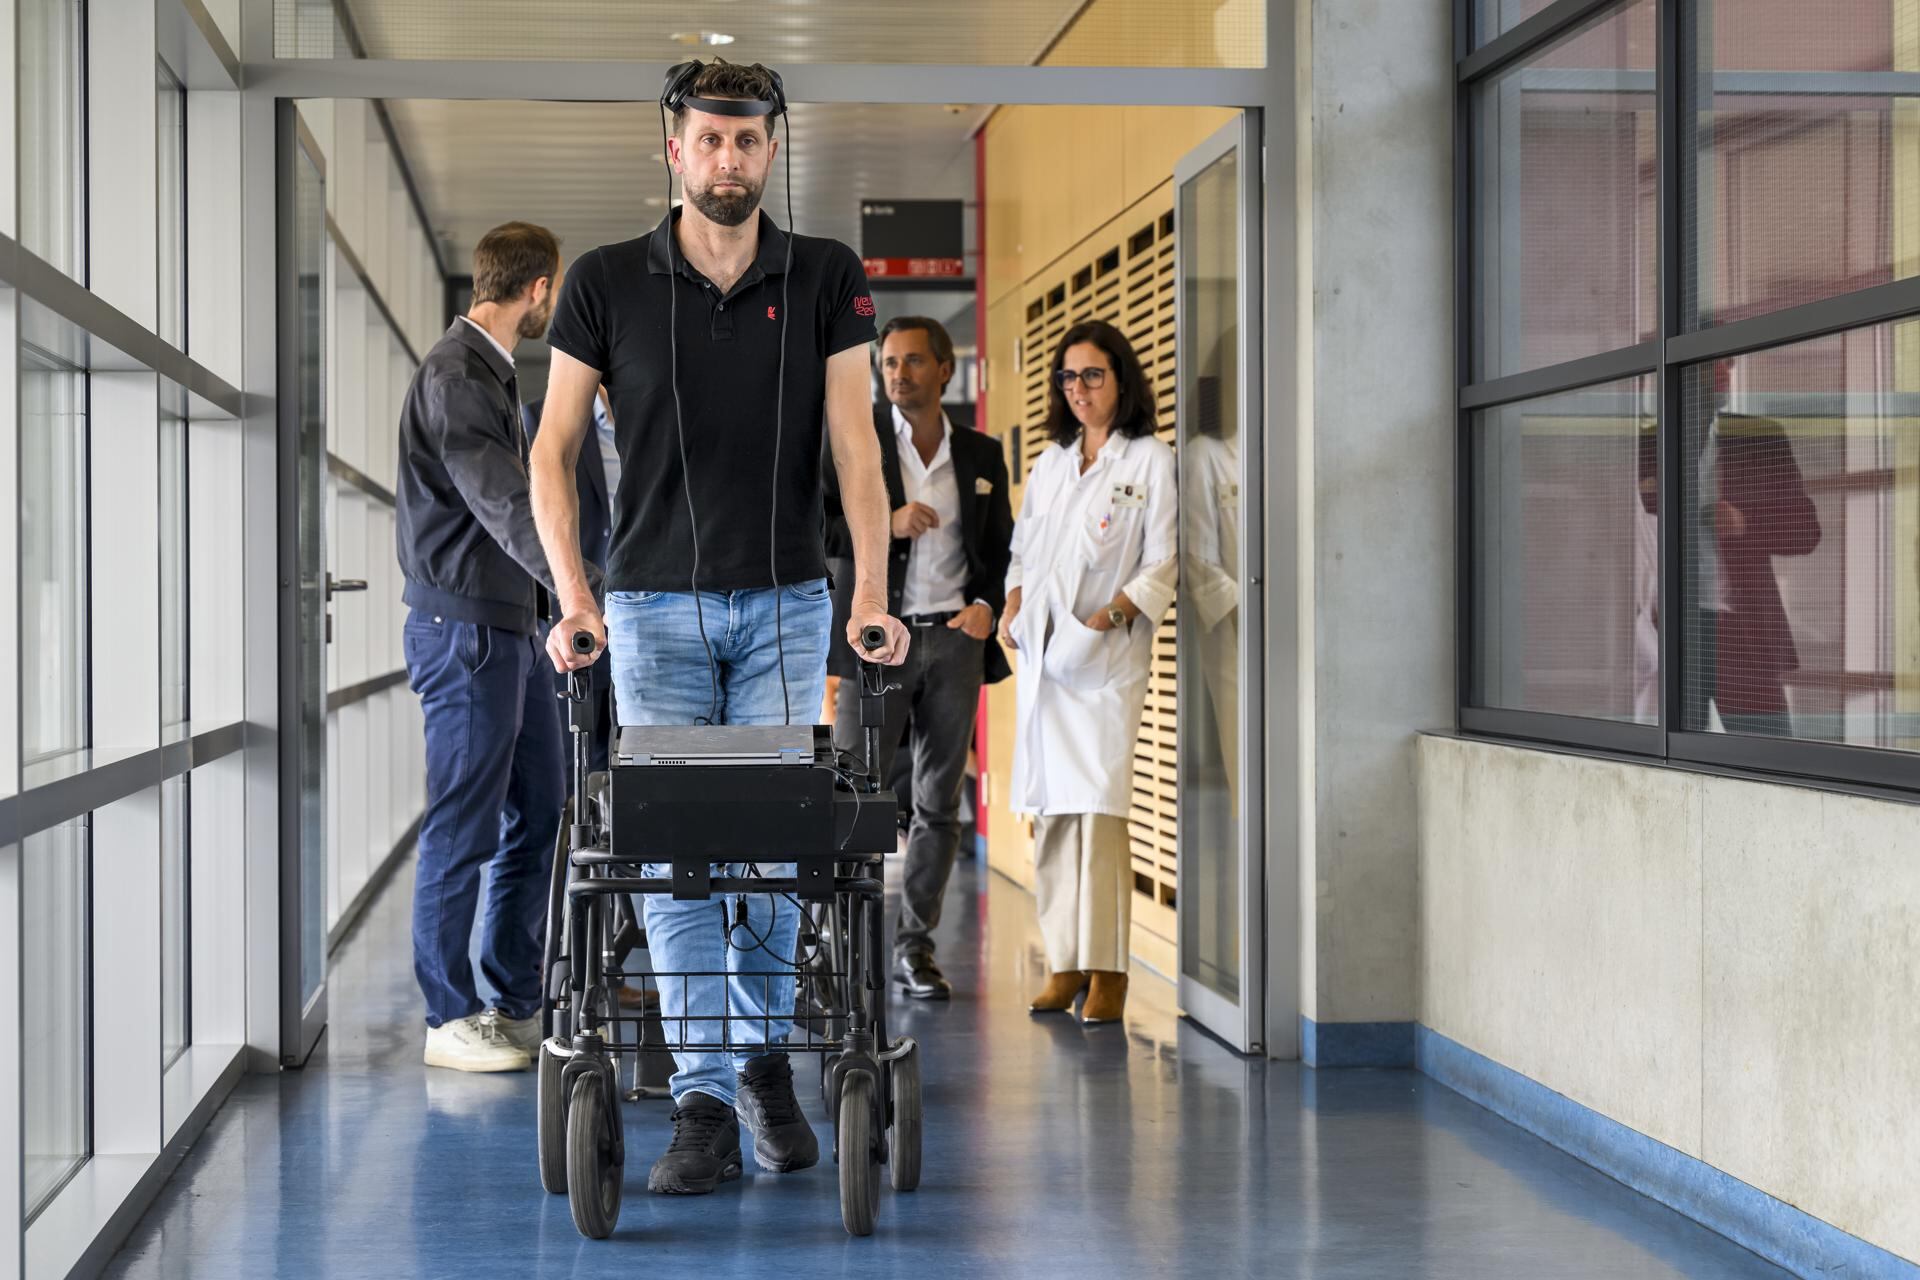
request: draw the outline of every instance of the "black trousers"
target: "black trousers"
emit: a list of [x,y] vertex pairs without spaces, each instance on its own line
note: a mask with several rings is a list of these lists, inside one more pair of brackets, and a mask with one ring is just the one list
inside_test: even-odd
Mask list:
[[[984,643],[943,625],[913,628],[908,662],[888,674],[899,689],[888,695],[886,722],[880,733],[879,776],[889,777],[903,741],[910,755],[912,815],[894,947],[896,955],[931,955],[935,949],[931,935],[940,918],[944,893],[954,865],[961,836],[959,813],[967,753],[972,741],[984,668]],[[842,679],[836,701],[835,745],[858,754],[865,746],[859,723],[860,680]]]

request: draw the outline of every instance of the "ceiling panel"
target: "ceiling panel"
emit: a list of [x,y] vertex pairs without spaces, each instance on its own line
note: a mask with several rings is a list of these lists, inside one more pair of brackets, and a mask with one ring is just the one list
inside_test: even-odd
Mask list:
[[[634,61],[665,64],[716,52],[740,62],[1030,66],[1045,61],[1058,65],[1222,68],[1262,66],[1265,58],[1265,0],[1098,0],[1082,0],[539,0],[274,0],[276,57],[353,57],[357,51],[336,20],[336,6],[346,12],[364,56],[384,60]],[[1094,19],[1075,24],[1090,9]]]
[[[387,103],[403,150],[450,266],[462,270],[481,234],[502,222],[520,218],[547,226],[560,236],[569,259],[594,246],[640,235],[658,222],[667,206],[658,109],[654,105],[502,101],[394,100]],[[792,160],[795,223],[803,234],[833,237],[859,248],[859,204],[863,198],[972,198],[974,169],[971,133],[985,109],[809,104],[792,109],[792,147],[780,156],[763,207],[784,227],[786,166]]]
[[[348,7],[368,57],[383,59],[596,59],[668,62],[715,51],[736,61],[845,62],[1031,65],[1080,9],[1086,0],[695,0],[547,0],[535,7],[522,0],[351,0]],[[298,29],[305,44],[327,28],[325,0],[277,0],[277,30]],[[725,46],[713,46],[697,38],[705,34],[733,37]],[[1197,0],[1155,0],[1163,8],[1188,8]]]

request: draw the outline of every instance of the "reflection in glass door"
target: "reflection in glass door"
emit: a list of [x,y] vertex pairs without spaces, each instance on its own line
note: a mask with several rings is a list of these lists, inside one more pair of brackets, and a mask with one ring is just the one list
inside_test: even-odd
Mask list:
[[1258,183],[1249,169],[1258,156],[1254,122],[1243,115],[1185,158],[1176,170],[1178,388],[1177,392],[1180,493],[1179,684],[1179,986],[1182,1009],[1242,1052],[1262,1049],[1263,894],[1260,801],[1259,719],[1246,711],[1259,706],[1260,617],[1257,606],[1260,448]]
[[281,617],[281,840],[282,1062],[298,1065],[309,1055],[326,1021],[325,643],[326,637],[324,484],[326,461],[324,308],[326,248],[324,169],[295,127],[292,103],[281,103],[282,227],[280,411],[281,543],[283,594]]

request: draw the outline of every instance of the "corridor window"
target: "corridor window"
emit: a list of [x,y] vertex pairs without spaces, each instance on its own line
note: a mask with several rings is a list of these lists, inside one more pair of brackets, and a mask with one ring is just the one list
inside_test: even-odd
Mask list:
[[1686,495],[1684,530],[1686,729],[1912,750],[1920,746],[1920,319],[1871,327],[1690,368],[1684,373]]
[[1920,31],[1909,0],[1622,0],[1600,3],[1475,0],[1461,10],[1474,25],[1457,68],[1463,243],[1458,434],[1461,463],[1459,724],[1464,730],[1822,780],[1920,791],[1912,753],[1920,750]]
[[1554,0],[1472,0],[1474,29],[1476,44],[1483,44],[1505,33],[1550,5]]
[[29,836],[21,843],[22,1069],[26,1207],[29,1219],[52,1198],[90,1154],[91,1037],[88,824],[81,819]]
[[86,25],[83,0],[20,0],[17,13],[19,190],[20,239],[24,247],[75,279],[86,281],[85,227]]
[[66,756],[87,745],[86,689],[87,621],[86,537],[87,429],[85,374],[25,346],[21,350],[21,483],[20,487],[21,567],[22,751],[31,778],[33,766]]
[[1643,376],[1476,413],[1472,433],[1471,526],[1472,702],[1478,706],[1645,723],[1658,720],[1658,577],[1653,380]]
[[1775,0],[1700,0],[1688,12],[1686,65],[1701,68],[1690,96],[1701,104],[1683,184],[1690,261],[1682,282],[1687,327],[1718,325],[1920,274],[1920,151],[1913,142],[1920,102],[1913,90],[1920,60],[1910,8],[1893,0],[1826,0],[1818,4],[1783,4]]
[[1640,0],[1602,15],[1473,89],[1472,173],[1477,199],[1473,228],[1474,378],[1485,380],[1592,355],[1652,338],[1656,330],[1655,105],[1653,86],[1655,7],[1651,0]]

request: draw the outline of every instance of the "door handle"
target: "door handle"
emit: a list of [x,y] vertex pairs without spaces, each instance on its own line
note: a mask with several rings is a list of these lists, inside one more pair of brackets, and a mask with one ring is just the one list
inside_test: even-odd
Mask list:
[[329,571],[325,579],[325,592],[328,601],[336,594],[350,592],[362,592],[367,590],[368,583],[364,580],[342,579],[335,579]]

